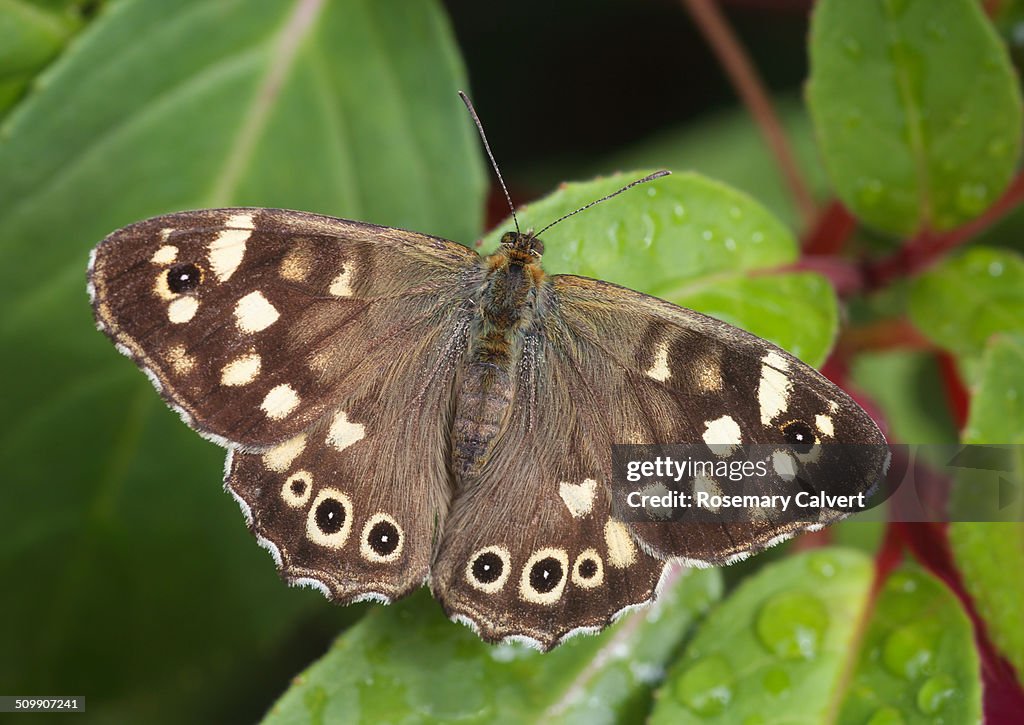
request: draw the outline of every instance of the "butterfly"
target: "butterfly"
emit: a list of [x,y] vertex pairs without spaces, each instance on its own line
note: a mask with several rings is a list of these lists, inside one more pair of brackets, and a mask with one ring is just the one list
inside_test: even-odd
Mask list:
[[[727,564],[800,531],[830,523],[845,512],[824,507],[814,521],[771,519],[685,525],[672,521],[626,521],[613,510],[611,447],[621,443],[713,442],[812,446],[833,441],[884,447],[884,439],[869,416],[837,386],[782,349],[723,322],[623,287],[578,276],[544,274],[540,233],[508,231],[495,252],[484,257],[465,246],[434,236],[309,213],[267,208],[228,208],[167,214],[133,224],[108,235],[91,253],[87,282],[98,327],[147,374],[164,400],[198,433],[228,449],[224,483],[288,583],[316,587],[334,602],[395,601],[426,583],[449,617],[469,625],[488,642],[519,640],[546,650],[577,633],[599,631],[623,612],[652,600],[672,563]],[[811,477],[835,479],[846,494],[869,490],[886,463],[874,452],[849,465],[828,459],[801,463]]]

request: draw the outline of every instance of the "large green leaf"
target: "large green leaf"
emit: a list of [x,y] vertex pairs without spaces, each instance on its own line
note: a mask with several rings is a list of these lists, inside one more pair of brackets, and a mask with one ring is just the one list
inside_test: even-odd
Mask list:
[[301,615],[326,606],[316,593],[287,590],[277,579],[270,559],[254,545],[232,500],[219,490],[222,452],[199,440],[160,404],[149,383],[94,330],[83,280],[89,248],[114,228],[158,212],[231,203],[294,207],[413,228],[468,241],[479,231],[484,179],[475,134],[455,91],[466,84],[447,22],[436,3],[413,0],[303,0],[270,3],[186,1],[169,3],[128,1],[111,4],[48,71],[47,83],[9,116],[0,147],[0,344],[4,350],[0,434],[5,504],[0,507],[0,572],[12,585],[0,604],[0,632],[8,656],[0,658],[0,680],[10,692],[79,692],[91,695],[89,715],[101,719],[115,712],[133,721],[180,720],[203,711],[207,699],[232,700],[254,715],[252,664],[281,676],[274,662],[295,657],[279,648]]
[[970,622],[953,595],[932,577],[908,566],[892,574],[872,603],[873,570],[870,559],[860,553],[836,548],[808,552],[771,565],[747,580],[708,617],[667,677],[652,718],[652,723],[744,723],[750,725],[773,722],[772,713],[784,712],[786,722],[895,723],[972,722],[980,720],[980,672]]
[[576,638],[545,655],[516,644],[486,645],[467,629],[447,621],[436,604],[423,595],[374,613],[340,637],[330,651],[300,676],[267,717],[266,723],[376,722],[407,723],[434,721],[478,723],[614,723],[641,717],[648,706],[651,688],[657,683],[693,622],[721,596],[721,578],[718,570],[686,571],[675,584],[668,586],[654,607],[634,613],[599,635]]
[[928,724],[939,722],[960,723],[980,722],[982,717],[980,668],[970,621],[953,594],[930,574],[905,566],[890,576],[878,596],[871,619],[861,641],[858,662],[849,682],[839,712],[838,723],[885,723]]
[[991,248],[978,247],[943,262],[917,279],[912,286],[909,310],[915,324],[930,338],[956,355],[972,379],[987,342],[995,333],[1024,333],[1024,258],[1019,253]]
[[815,6],[810,37],[811,74],[807,94],[827,169],[843,202],[865,222],[888,232],[906,234],[925,227],[945,230],[977,215],[1001,194],[1013,174],[1020,149],[1022,126],[1020,91],[1008,55],[977,0],[881,0],[873,1],[823,0]]
[[869,606],[872,569],[870,558],[858,552],[835,548],[796,555],[770,565],[743,582],[705,621],[669,674],[660,692],[652,720],[654,724],[691,722],[764,723],[773,721],[766,713],[785,712],[787,722],[823,722],[835,706],[833,700],[840,694],[850,649],[857,647],[857,624]]
[[[642,291],[722,319],[774,342],[813,365],[822,363],[837,332],[837,303],[829,283],[816,274],[779,271],[796,260],[799,251],[791,233],[771,213],[747,195],[694,173],[681,173],[654,181],[565,220],[545,233],[544,268],[549,273],[569,273],[598,278]],[[647,172],[639,171],[581,183],[566,184],[554,193],[518,211],[521,228],[538,228],[643,176]],[[512,224],[509,219],[488,235],[483,245],[490,250]]]

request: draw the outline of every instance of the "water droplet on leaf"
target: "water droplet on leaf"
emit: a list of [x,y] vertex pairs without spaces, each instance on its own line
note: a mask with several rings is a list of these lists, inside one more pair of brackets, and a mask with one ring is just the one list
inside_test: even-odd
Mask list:
[[885,666],[892,674],[908,679],[914,679],[923,674],[932,666],[935,655],[936,636],[921,625],[909,625],[897,629],[888,636],[883,646],[882,659]]
[[677,681],[674,694],[690,709],[701,716],[712,716],[720,714],[730,702],[732,697],[733,672],[727,661],[722,656],[712,656],[701,660],[689,667]]
[[918,691],[916,701],[918,709],[926,715],[935,715],[956,692],[956,684],[949,675],[942,674],[928,679]]
[[825,605],[817,596],[803,592],[785,592],[774,596],[762,605],[756,623],[757,637],[766,649],[778,656],[789,659],[812,659],[817,655],[828,627],[829,619]]

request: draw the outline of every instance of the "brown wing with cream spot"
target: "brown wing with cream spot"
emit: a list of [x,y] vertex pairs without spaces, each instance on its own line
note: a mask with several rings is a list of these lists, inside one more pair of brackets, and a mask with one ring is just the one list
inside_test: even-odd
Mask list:
[[114,233],[96,248],[89,278],[98,325],[150,375],[161,394],[198,432],[231,448],[226,486],[242,503],[253,531],[275,555],[286,580],[316,585],[339,602],[368,597],[393,599],[420,585],[427,575],[432,546],[444,521],[450,490],[446,465],[452,379],[467,346],[474,282],[481,274],[477,254],[454,243],[422,235],[304,213],[261,209],[226,209],[175,214],[144,221]]
[[612,519],[606,473],[609,450],[604,439],[592,437],[594,409],[590,398],[579,390],[563,356],[552,349],[541,334],[526,338],[513,404],[506,423],[478,477],[459,484],[431,572],[431,588],[449,616],[472,626],[485,640],[521,639],[547,650],[576,632],[600,630],[627,608],[652,601],[666,564],[646,554],[621,523]]
[[458,244],[419,234],[299,212],[242,208],[177,213],[139,222],[111,234],[95,250],[88,277],[98,326],[151,377],[162,396],[199,432],[221,443],[257,449],[293,437],[332,411],[358,378],[376,375],[375,366],[434,327],[455,327],[454,319],[468,310],[464,292],[474,276],[480,274],[477,254]]
[[[589,398],[589,406],[600,412],[588,434],[607,448],[613,443],[656,444],[680,443],[714,445],[723,455],[738,445],[783,446],[773,458],[763,493],[791,490],[794,471],[802,485],[836,494],[855,494],[872,490],[884,472],[888,457],[885,440],[869,416],[848,395],[806,364],[774,345],[720,321],[617,285],[571,276],[555,276],[548,301],[548,333],[576,376],[575,387]],[[661,557],[683,557],[702,564],[728,563],[798,532],[840,519],[844,512],[825,508],[809,519],[807,510],[752,512],[751,520],[712,524],[698,524],[659,520],[630,521],[630,529],[649,550]],[[724,481],[683,478],[675,490],[691,495],[699,485],[728,490]],[[614,511],[628,511],[626,501],[618,499]],[[793,453],[796,444],[807,444],[807,453]],[[708,447],[705,458],[715,460],[717,453]]]

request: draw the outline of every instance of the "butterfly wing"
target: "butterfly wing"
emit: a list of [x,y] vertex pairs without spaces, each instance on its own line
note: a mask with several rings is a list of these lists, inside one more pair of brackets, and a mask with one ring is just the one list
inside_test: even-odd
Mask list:
[[460,245],[428,236],[305,213],[263,209],[224,209],[173,214],[144,221],[113,233],[96,248],[89,275],[97,324],[150,376],[163,398],[198,432],[230,448],[226,485],[242,503],[252,530],[274,553],[286,579],[316,585],[341,602],[361,597],[394,598],[421,584],[426,576],[432,544],[445,515],[450,489],[445,463],[452,379],[466,345],[472,308],[463,290],[482,274],[478,255]]
[[[769,452],[768,476],[762,478],[763,494],[794,492],[794,483],[838,496],[871,492],[889,464],[886,443],[874,422],[848,395],[809,366],[776,346],[716,319],[616,285],[568,275],[553,277],[548,336],[564,341],[561,348],[577,372],[576,388],[588,390],[598,414],[589,420],[589,435],[602,441],[606,449],[615,443],[650,444],[706,444],[711,460],[740,445]],[[631,518],[628,526],[645,548],[660,557],[682,557],[696,564],[714,565],[736,560],[803,530],[818,528],[845,516],[847,511],[824,506],[810,513],[805,509],[745,511],[716,523],[685,524],[652,516]],[[689,475],[675,484],[676,491],[691,495],[701,488],[727,490],[727,481]],[[622,489],[613,487],[614,512],[629,511]]]
[[602,629],[628,608],[653,599],[667,565],[644,552],[621,523],[611,518],[611,499],[604,478],[608,452],[603,439],[591,437],[591,398],[579,389],[568,359],[540,332],[526,338],[514,382],[515,392],[505,425],[495,441],[489,460],[474,478],[460,483],[431,572],[431,588],[449,616],[472,626],[486,641],[521,640],[547,650],[575,633]]

